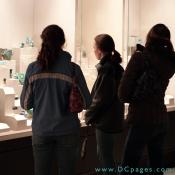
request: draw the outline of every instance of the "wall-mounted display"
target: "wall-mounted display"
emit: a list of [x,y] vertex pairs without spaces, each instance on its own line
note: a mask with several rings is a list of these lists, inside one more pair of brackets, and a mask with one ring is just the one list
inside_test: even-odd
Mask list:
[[99,34],[106,33],[112,36],[116,44],[115,48],[122,54],[123,54],[123,0],[111,0],[108,2],[105,0],[76,0],[76,25],[75,32],[76,30],[75,37],[75,54],[76,62],[81,66],[84,73],[86,77],[86,79],[88,83],[88,87],[91,89],[97,74],[95,66],[98,62],[94,54],[94,48],[93,50],[94,40],[95,36]]

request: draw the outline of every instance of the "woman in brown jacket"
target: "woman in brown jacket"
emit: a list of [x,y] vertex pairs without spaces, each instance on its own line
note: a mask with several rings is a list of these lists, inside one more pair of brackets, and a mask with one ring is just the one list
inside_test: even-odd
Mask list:
[[[170,40],[170,32],[168,28],[163,24],[157,24],[150,30],[147,36],[145,47],[142,51],[137,51],[132,55],[131,59],[128,64],[121,82],[119,89],[119,96],[122,101],[129,104],[128,115],[129,131],[128,136],[126,140],[123,159],[122,164],[123,168],[127,166],[128,168],[128,172],[124,172],[121,174],[130,174],[131,167],[135,169],[133,174],[137,174],[136,169],[139,165],[139,161],[143,153],[145,146],[147,146],[150,162],[150,168],[148,174],[164,174],[156,169],[163,167],[163,145],[166,132],[167,124],[167,110],[164,101],[165,92],[169,82],[169,80],[173,75],[175,71],[175,55],[174,51],[173,46]],[[155,83],[159,88],[152,95],[148,94],[140,101],[134,100],[133,95],[135,91],[138,80],[148,67],[146,65],[146,59],[149,64],[149,68],[156,72],[158,79]]]

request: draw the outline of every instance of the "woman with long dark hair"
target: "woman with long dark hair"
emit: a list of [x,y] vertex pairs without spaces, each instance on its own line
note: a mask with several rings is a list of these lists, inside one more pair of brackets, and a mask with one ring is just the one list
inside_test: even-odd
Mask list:
[[32,140],[34,157],[35,167],[35,175],[48,175],[53,174],[53,166],[52,166],[54,158],[56,157],[59,170],[59,175],[75,175],[75,170],[76,160],[78,155],[79,145],[79,138],[80,122],[77,113],[70,112],[69,107],[69,100],[72,84],[70,80],[75,76],[82,95],[83,96],[85,108],[88,107],[91,101],[90,95],[82,72],[79,66],[74,63],[71,63],[71,55],[62,49],[65,42],[64,32],[58,25],[48,25],[43,31],[41,35],[42,43],[41,49],[38,55],[37,60],[29,65],[26,73],[24,85],[21,96],[21,106],[27,110],[33,108],[32,133]]
[[[115,44],[111,36],[107,34],[100,34],[95,37],[94,51],[95,55],[99,62],[96,66],[98,73],[98,75],[93,87],[91,94],[92,98],[92,103],[89,108],[86,112],[85,116],[85,120],[87,124],[91,124],[95,127],[96,131],[97,150],[97,154],[100,161],[102,167],[110,168],[115,167],[114,144],[115,146],[116,133],[122,132],[122,126],[124,114],[124,108],[123,103],[120,102],[117,92],[120,80],[124,71],[120,64],[122,60],[119,53],[115,49]],[[109,171],[107,174],[111,174]]]
[[[160,170],[160,168],[163,168],[163,145],[167,127],[167,110],[164,101],[165,92],[169,82],[169,80],[175,72],[175,55],[174,51],[173,46],[170,39],[171,38],[169,29],[163,24],[157,24],[151,28],[147,35],[145,47],[141,47],[132,55],[131,59],[128,64],[121,82],[119,89],[119,96],[122,101],[129,104],[128,115],[129,130],[125,145],[122,165],[124,169],[124,167],[128,167],[128,172],[132,166],[135,171],[139,166],[139,162],[143,154],[144,148],[147,147],[149,158],[149,171],[143,173],[148,174],[164,174]],[[142,81],[140,80],[143,74],[148,77],[146,82],[145,80],[145,87],[149,85],[149,87],[143,89],[142,94],[147,93],[143,97],[143,99],[139,101],[141,97],[137,96],[137,101],[133,96],[138,86],[138,80]],[[139,169],[137,172],[133,172],[133,174],[139,174]],[[121,174],[129,174],[131,173],[125,172]],[[152,79],[156,80],[152,83]]]

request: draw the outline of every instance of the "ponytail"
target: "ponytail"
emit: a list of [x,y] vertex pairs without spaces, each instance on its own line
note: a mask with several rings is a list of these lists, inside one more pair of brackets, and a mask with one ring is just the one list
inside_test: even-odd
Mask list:
[[115,44],[113,39],[110,35],[106,34],[100,34],[95,37],[95,41],[97,48],[101,50],[104,54],[108,56],[108,59],[112,59],[110,60],[116,63],[120,64],[122,61],[120,54],[120,53],[115,50]]
[[54,64],[55,60],[58,59],[59,52],[62,48],[63,44],[64,46],[65,40],[64,31],[59,26],[55,25],[48,25],[43,31],[41,35],[42,43],[41,49],[39,53],[37,58],[38,62],[42,69],[43,70],[47,70],[51,68]]
[[37,58],[37,59],[39,62],[39,63],[43,70],[45,69],[47,70],[53,65],[55,60],[58,56],[59,52],[57,51],[59,51],[56,47],[55,49],[45,43],[42,43],[41,49]]
[[122,61],[122,59],[120,53],[118,51],[114,50],[112,56],[111,55],[111,60],[118,63],[119,65]]

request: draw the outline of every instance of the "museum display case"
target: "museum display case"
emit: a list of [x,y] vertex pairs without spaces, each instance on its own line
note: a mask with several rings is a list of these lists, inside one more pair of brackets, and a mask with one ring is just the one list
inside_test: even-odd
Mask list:
[[[66,37],[66,43],[64,49],[68,50],[73,56],[73,61],[75,57],[74,58],[75,20],[75,1],[69,0],[64,1],[58,0],[53,0],[49,2],[49,6],[47,0],[26,0],[22,1],[16,0],[12,1],[6,0],[1,0],[0,5],[0,20],[3,21],[3,27],[0,28],[0,98],[0,141],[5,140],[19,138],[17,137],[31,136],[31,118],[32,117],[28,118],[28,113],[21,108],[19,99],[21,92],[25,74],[27,67],[31,62],[35,61],[41,44],[40,35],[42,31],[47,25],[54,23],[60,25],[64,29]],[[69,12],[69,16],[65,10],[66,8]]]
[[123,39],[123,0],[111,0],[107,3],[106,4],[106,0],[77,0],[76,3],[76,16],[75,41],[75,54],[76,62],[80,65],[82,69],[84,74],[85,74],[89,89],[91,89],[97,74],[95,66],[98,62],[94,54],[94,48],[93,50],[94,40],[95,36],[99,34],[105,33],[110,34],[113,38],[115,42],[116,46],[116,50],[118,50],[122,55]]
[[[175,22],[172,17],[175,4],[174,0],[159,0],[67,0],[51,0],[48,5],[48,0],[0,0],[0,12],[4,15],[0,15],[0,20],[4,22],[3,27],[0,28],[0,48],[9,50],[8,54],[0,54],[0,145],[2,149],[0,151],[0,163],[4,167],[3,171],[6,175],[10,175],[12,171],[9,169],[9,174],[5,168],[8,163],[14,168],[16,173],[24,172],[30,166],[29,175],[33,169],[33,162],[31,140],[31,126],[32,118],[28,117],[28,113],[21,108],[19,98],[22,88],[26,69],[29,63],[35,60],[40,48],[40,34],[44,27],[54,23],[59,25],[64,29],[66,37],[66,43],[64,49],[68,51],[72,54],[72,60],[80,65],[85,76],[90,91],[97,76],[95,65],[99,62],[96,59],[93,51],[94,37],[101,33],[109,33],[113,38],[116,45],[116,49],[121,53],[123,60],[122,66],[125,68],[135,48],[137,43],[144,45],[147,32],[155,23],[164,23],[170,28],[172,35],[172,41],[175,46],[175,37],[173,27]],[[175,163],[174,159],[170,158],[175,154],[175,143],[173,138],[175,119],[175,103],[174,101],[175,93],[174,89],[175,83],[174,76],[171,80],[166,92],[165,101],[169,113],[170,123],[169,135],[167,136],[165,148],[170,164]],[[93,170],[99,163],[96,156],[95,141],[95,135],[92,127],[88,135],[91,144],[88,145],[89,154],[85,159],[80,161],[77,172],[81,173],[88,172],[86,165],[88,161],[89,167],[89,172]],[[122,150],[127,130],[117,136],[118,144],[116,149],[117,161],[120,160]],[[87,136],[86,129],[84,122],[84,111],[78,115],[82,123],[81,132],[81,141]],[[19,163],[17,167],[13,164],[15,160]],[[127,111],[128,104],[125,104],[125,115]],[[23,164],[23,171],[19,170]],[[24,159],[29,161],[23,163]],[[8,55],[12,51],[12,56]],[[18,156],[18,161],[14,158]]]
[[[31,120],[25,117],[26,113],[20,106],[19,98],[22,87],[22,82],[19,75],[24,76],[28,64],[36,59],[41,44],[40,34],[44,27],[52,23],[56,23],[63,27],[65,31],[66,39],[65,49],[69,51],[72,55],[72,60],[80,65],[85,76],[90,91],[97,76],[95,65],[99,62],[95,57],[93,49],[94,39],[95,36],[101,33],[108,33],[113,37],[116,45],[116,49],[121,53],[123,60],[123,66],[126,66],[134,50],[137,43],[144,44],[147,31],[156,23],[166,23],[171,30],[174,23],[172,19],[164,16],[160,9],[163,5],[167,14],[171,13],[168,10],[169,5],[163,0],[159,2],[155,1],[156,9],[151,8],[153,2],[144,0],[110,0],[107,4],[105,0],[78,0],[61,2],[63,1],[52,0],[48,7],[47,1],[43,1],[42,8],[40,6],[42,2],[41,0],[35,1],[27,1],[27,5],[33,9],[32,13],[28,8],[26,11],[26,3],[17,1],[11,4],[7,1],[3,0],[1,3],[1,7],[5,7],[10,9],[4,17],[8,22],[4,22],[4,26],[7,27],[7,30],[1,30],[0,34],[5,42],[0,41],[1,54],[0,67],[0,97],[1,95],[0,120],[1,124],[0,128],[0,132],[10,130],[18,130],[30,128]],[[175,93],[173,90],[173,79],[172,79],[166,93],[165,102],[168,106],[168,110],[173,110]],[[14,23],[12,23],[11,15],[16,22],[14,27],[15,35],[11,35],[10,29]],[[69,17],[63,9],[67,4],[69,2]],[[80,113],[79,116],[82,122],[84,113]],[[43,12],[47,6],[47,15]],[[172,31],[172,43],[175,39]],[[145,15],[145,14],[149,8],[149,15]],[[125,112],[127,113],[127,103]],[[169,3],[174,4],[172,0]],[[11,37],[9,40],[8,33]],[[27,18],[28,23],[25,22]]]

